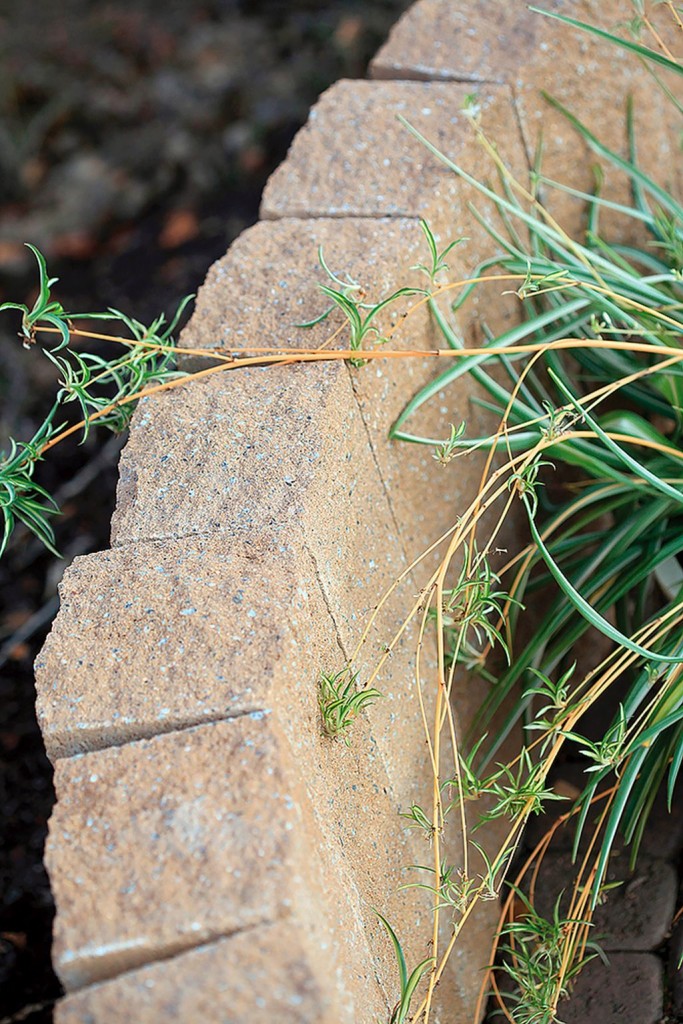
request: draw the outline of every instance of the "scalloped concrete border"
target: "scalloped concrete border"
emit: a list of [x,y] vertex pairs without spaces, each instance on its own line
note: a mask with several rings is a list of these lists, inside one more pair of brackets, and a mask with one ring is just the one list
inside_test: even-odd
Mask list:
[[[424,855],[411,835],[402,834],[397,813],[421,798],[427,774],[419,711],[412,688],[412,636],[404,635],[379,683],[386,697],[356,727],[350,749],[321,738],[315,697],[318,672],[348,659],[365,617],[406,562],[445,528],[476,486],[477,467],[444,474],[423,450],[388,445],[386,431],[408,396],[435,372],[429,359],[352,369],[338,363],[250,370],[215,376],[140,404],[124,454],[111,550],[77,559],[61,585],[61,612],[36,666],[39,713],[58,793],[46,854],[57,903],[54,957],[68,994],[57,1009],[57,1024],[109,1024],[113,1021],[373,1022],[384,1017],[396,994],[391,951],[370,906],[382,906],[406,941],[410,963],[426,955],[419,942],[429,907],[416,893],[395,895],[406,866]],[[585,184],[580,166],[566,167],[563,126],[537,99],[539,83],[578,105],[617,147],[623,136],[604,99],[622,93],[626,74],[620,65],[605,70],[603,50],[574,33],[563,34],[561,55],[553,27],[529,14],[523,2],[422,0],[404,16],[372,64],[372,82],[341,82],[324,94],[264,193],[261,223],[246,232],[210,271],[182,343],[230,349],[251,343],[298,346],[323,340],[321,327],[303,337],[291,325],[320,311],[316,247],[323,243],[328,262],[378,294],[408,282],[422,246],[417,216],[425,216],[444,238],[472,229],[463,192],[453,178],[402,131],[394,115],[401,112],[474,174],[481,157],[460,111],[467,93],[477,88],[487,130],[514,168],[523,175],[543,116],[551,173]],[[436,1019],[469,1021],[491,928],[491,910],[474,921],[440,990]],[[635,93],[648,96],[648,165],[662,168],[669,153],[665,117],[653,107],[645,76],[634,74]],[[421,427],[439,437],[445,421],[472,417],[465,384],[424,414]],[[482,293],[460,328],[476,339],[482,318],[499,327],[516,312],[495,293]],[[620,4],[554,0],[551,6],[609,23]],[[400,617],[401,601],[391,605],[359,668],[366,667]],[[411,317],[406,344],[429,347],[433,340],[428,320]],[[488,247],[480,230],[458,256],[465,271]],[[456,696],[456,714],[464,723],[479,699],[464,688]],[[570,219],[575,212],[559,200],[555,208]]]

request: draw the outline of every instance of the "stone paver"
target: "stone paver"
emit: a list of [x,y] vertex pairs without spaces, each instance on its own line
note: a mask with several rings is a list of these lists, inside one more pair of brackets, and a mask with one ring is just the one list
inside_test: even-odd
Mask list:
[[[544,146],[543,167],[553,180],[590,190],[593,186],[592,167],[597,158],[586,149],[565,119],[543,100],[540,89],[555,97],[597,133],[603,142],[621,153],[626,153],[625,104],[627,95],[632,94],[641,167],[679,193],[683,182],[680,160],[675,159],[679,125],[673,104],[658,90],[647,71],[632,56],[590,36],[529,11],[525,3],[501,3],[497,0],[473,0],[460,4],[447,0],[419,0],[402,17],[372,62],[371,74],[378,79],[431,79],[486,83],[479,87],[485,91],[491,81],[511,85],[530,156],[534,153],[541,133]],[[621,0],[556,0],[546,8],[613,31],[631,16],[631,8]],[[544,198],[565,223],[576,224],[580,208],[549,189]],[[666,10],[655,5],[647,12],[665,28],[666,36],[671,40],[671,22]],[[623,196],[622,183],[614,176],[605,183],[604,196]],[[484,126],[489,137],[500,143],[501,135],[484,117]],[[670,85],[677,90],[675,78]]]
[[[338,217],[429,216],[439,210],[462,209],[462,186],[452,172],[423,146],[397,119],[400,114],[451,160],[462,163],[477,145],[463,108],[471,89],[457,84],[340,81],[326,91],[311,112],[308,123],[295,138],[286,161],[274,172],[264,191],[261,210],[262,218],[334,216]],[[510,107],[510,93],[505,87],[489,86],[480,102],[493,134],[506,141],[518,131]],[[470,233],[455,220],[459,233]]]
[[[261,221],[241,234],[223,257],[213,264],[198,294],[194,313],[183,333],[183,345],[232,351],[246,348],[249,344],[290,348],[315,347],[327,341],[344,320],[337,310],[327,320],[306,330],[296,326],[317,316],[331,304],[321,293],[318,285],[330,283],[319,264],[318,249],[322,245],[326,262],[333,272],[356,281],[368,294],[387,293],[406,282],[400,279],[417,257],[424,259],[426,252],[423,235],[413,217],[354,217],[341,219],[311,216],[301,220],[290,219],[280,222]],[[416,334],[425,328],[425,316],[417,320]],[[186,366],[200,365],[187,356],[182,357]],[[386,329],[387,319],[379,321]],[[416,277],[413,284],[425,279]]]
[[661,788],[655,802],[644,833],[641,848],[644,853],[650,856],[668,859],[676,866],[683,849],[683,786],[679,783],[675,788],[670,808],[668,805],[665,786]]
[[118,978],[67,996],[56,1009],[55,1024],[113,1024],[117,1021],[128,1020],[139,1024],[233,1024],[301,1024],[305,1021],[334,1024],[346,1019],[346,1010],[339,1005],[327,949],[306,948],[301,930],[293,928],[290,920],[254,928],[171,958],[130,972]]
[[[607,951],[649,951],[659,947],[667,934],[674,914],[677,889],[677,876],[674,867],[665,861],[641,855],[634,871],[629,871],[629,852],[615,854],[611,859],[607,877],[608,882],[622,882],[617,888],[608,892],[606,902],[596,908],[593,918],[592,936]],[[572,882],[578,867],[571,864],[571,854],[549,852],[543,860],[538,879],[535,906],[544,917],[552,916],[554,903],[560,893],[564,891],[563,912],[567,911]]]
[[55,779],[58,799],[51,822],[46,855],[59,911],[55,931],[55,965],[67,989],[75,988],[229,933],[281,917],[303,887],[302,803],[283,767],[278,741],[264,717],[244,717],[59,761]]
[[609,955],[609,965],[597,959],[588,965],[578,978],[571,999],[560,1004],[559,1015],[566,1024],[659,1024],[663,1011],[663,981],[661,961],[652,954],[615,953]]
[[298,546],[261,535],[253,538],[222,535],[123,547],[77,559],[61,583],[61,614],[36,664],[39,720],[51,759],[272,706],[271,691],[286,660],[289,678],[311,688],[320,665],[311,660],[317,639],[335,653],[334,626],[328,618],[310,557]]
[[673,930],[668,951],[668,980],[673,1011],[679,1018],[683,1017],[683,966],[682,962],[683,958],[683,920],[679,920]]

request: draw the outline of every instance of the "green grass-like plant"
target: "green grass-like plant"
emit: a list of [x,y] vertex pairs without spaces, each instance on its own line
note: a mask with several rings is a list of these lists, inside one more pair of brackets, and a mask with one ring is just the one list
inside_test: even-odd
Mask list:
[[425,958],[409,974],[402,946],[395,932],[387,920],[379,912],[375,911],[380,921],[390,938],[394,951],[399,972],[399,986],[400,996],[391,1012],[388,1024],[406,1024],[415,992],[422,977],[433,961],[432,957]]
[[[0,303],[0,311],[17,311],[21,313],[20,337],[25,348],[36,347],[54,366],[59,376],[56,394],[44,421],[29,442],[18,442],[10,437],[7,451],[0,452],[0,508],[3,518],[0,558],[5,551],[17,523],[23,523],[52,553],[57,554],[52,518],[59,510],[54,500],[33,478],[38,465],[52,447],[79,430],[85,442],[94,423],[118,434],[128,427],[136,401],[151,390],[186,376],[176,369],[172,334],[192,296],[186,297],[180,304],[171,322],[167,325],[162,314],[148,327],[114,309],[101,313],[69,314],[51,294],[57,279],[48,277],[45,259],[34,246],[28,245],[38,262],[39,292],[33,307],[11,302]],[[110,337],[74,327],[94,320],[114,322],[124,326],[129,334],[127,338]],[[84,340],[115,343],[118,354],[108,357],[83,348]],[[70,406],[77,410],[76,422],[69,422]],[[38,345],[38,336],[49,341]],[[56,343],[50,347],[49,342],[56,334]]]
[[[461,756],[450,784],[460,799],[488,798],[479,823],[504,816],[512,822],[505,849],[516,850],[524,820],[556,797],[546,780],[563,747],[574,747],[584,760],[586,783],[569,816],[576,823],[574,855],[583,861],[569,916],[544,922],[525,896],[527,913],[503,926],[504,970],[517,984],[511,995],[502,995],[492,973],[490,982],[506,1018],[519,1024],[548,1024],[559,1019],[559,1003],[589,956],[588,932],[593,909],[605,896],[607,865],[616,840],[629,844],[634,863],[649,813],[661,784],[671,804],[683,759],[683,573],[678,569],[683,537],[683,206],[639,168],[630,106],[627,113],[630,151],[627,159],[607,147],[574,114],[547,97],[608,167],[629,179],[632,204],[603,200],[599,175],[593,195],[564,189],[586,203],[588,225],[583,239],[570,238],[544,209],[538,191],[564,187],[546,178],[539,162],[527,187],[514,179],[472,112],[473,127],[499,178],[500,188],[488,187],[451,161],[406,122],[408,129],[458,176],[494,204],[500,216],[500,229],[473,213],[488,230],[499,252],[479,266],[450,309],[456,314],[482,281],[516,281],[523,322],[468,352],[441,301],[428,301],[446,343],[461,356],[410,401],[392,429],[393,438],[429,446],[444,464],[475,450],[488,452],[488,478],[451,539],[439,573],[433,579],[432,619],[447,637],[442,649],[464,648],[467,617],[459,613],[462,629],[443,605],[445,575],[456,552],[462,551],[465,564],[477,557],[472,520],[483,502],[506,502],[495,530],[479,548],[488,553],[515,499],[525,509],[531,543],[496,574],[495,614],[479,656],[466,664],[476,671],[495,645],[511,652],[505,669],[482,672],[492,685],[471,732],[472,756]],[[487,396],[479,402],[499,417],[500,426],[492,435],[473,438],[453,426],[447,441],[415,435],[407,429],[415,411],[468,374]],[[609,690],[619,694],[613,719],[602,737],[589,737],[581,729],[585,713]],[[574,676],[575,652],[595,630],[612,643],[610,653],[581,678]],[[601,234],[600,214],[608,208],[651,239],[639,245],[616,243]],[[557,14],[560,21],[620,44],[640,57],[681,75],[678,61]],[[455,871],[438,860],[432,870],[435,918],[448,905]],[[520,754],[509,764],[493,764],[502,743],[522,727]],[[529,640],[517,640],[517,626],[538,594],[542,596]],[[443,657],[449,691],[457,659]],[[597,802],[602,807],[592,838],[586,832]],[[431,977],[438,977],[453,944],[448,944]],[[428,1020],[429,992],[417,1015]],[[436,846],[446,842],[443,813]],[[444,721],[435,719],[432,746]],[[468,873],[456,875],[460,893]],[[482,893],[464,888],[474,902]],[[493,471],[494,454],[505,463]]]
[[349,730],[354,721],[363,710],[373,704],[382,694],[374,687],[358,688],[358,674],[346,668],[336,673],[321,673],[318,699],[322,719],[323,733],[333,739],[342,738],[346,746],[350,744]]

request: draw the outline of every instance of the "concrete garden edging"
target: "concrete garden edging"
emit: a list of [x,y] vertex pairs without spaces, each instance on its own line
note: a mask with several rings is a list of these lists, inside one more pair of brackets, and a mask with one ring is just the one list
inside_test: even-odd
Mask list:
[[[335,670],[350,656],[364,620],[398,572],[445,528],[476,489],[479,467],[446,473],[422,450],[388,444],[387,430],[409,396],[435,372],[432,359],[349,368],[339,362],[223,373],[141,403],[121,463],[121,480],[110,551],[78,558],[61,584],[62,608],[36,667],[39,714],[58,794],[46,855],[56,900],[55,965],[68,993],[55,1012],[58,1024],[120,1020],[374,1022],[396,999],[395,964],[372,906],[385,912],[405,943],[410,964],[423,957],[428,900],[395,891],[421,851],[397,815],[421,798],[429,779],[419,709],[410,685],[414,638],[406,634],[378,684],[386,697],[356,723],[350,749],[320,735],[316,687],[320,669]],[[600,48],[577,33],[564,33],[528,12],[524,2],[421,0],[404,16],[372,64],[372,82],[340,82],[323,96],[264,192],[261,223],[244,233],[210,271],[180,344],[231,350],[246,344],[308,346],[326,340],[329,323],[304,334],[291,326],[322,310],[316,247],[322,243],[328,264],[379,296],[409,282],[424,251],[417,216],[425,216],[442,239],[468,233],[470,244],[451,261],[453,274],[469,269],[491,245],[467,214],[462,186],[399,127],[395,114],[401,112],[471,174],[481,170],[481,152],[460,110],[476,86],[487,132],[522,176],[543,114],[551,175],[586,186],[584,153],[566,167],[567,128],[547,112],[536,91],[541,83],[604,130],[605,141],[621,146],[624,126],[605,102],[624,93],[626,79],[647,102],[648,168],[664,167],[669,148],[665,109],[632,64],[605,67]],[[466,931],[458,959],[440,987],[436,1019],[466,1022],[471,1016],[494,916],[491,906]],[[481,293],[461,329],[476,339],[479,316],[498,327],[516,311],[495,292]],[[448,421],[473,420],[466,388],[426,414],[422,425],[440,437]],[[622,4],[570,1],[551,5],[588,20],[616,23]],[[411,347],[434,347],[429,320],[415,316],[400,337]],[[476,708],[479,693],[459,693],[455,701],[461,722]],[[357,668],[367,669],[386,636],[376,635]],[[401,617],[398,597],[382,622],[387,635]],[[566,87],[566,67],[576,67],[575,90]],[[565,220],[576,213],[559,201]]]

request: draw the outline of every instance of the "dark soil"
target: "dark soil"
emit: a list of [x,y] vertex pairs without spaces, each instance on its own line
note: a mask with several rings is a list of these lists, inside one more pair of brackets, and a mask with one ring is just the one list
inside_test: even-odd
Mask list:
[[[26,0],[19,4],[0,2],[0,301],[32,302],[35,292],[35,264],[23,241],[33,242],[46,254],[51,275],[61,278],[55,294],[69,310],[119,308],[143,322],[173,310],[181,296],[197,290],[209,268],[241,230],[256,220],[261,190],[319,93],[337,78],[363,76],[368,61],[410,0],[149,0],[107,2]],[[41,1024],[52,1020],[52,1003],[60,991],[49,957],[53,904],[41,856],[53,798],[52,776],[35,719],[32,665],[58,606],[57,583],[73,556],[108,546],[121,440],[93,433],[84,445],[66,443],[54,450],[41,468],[40,482],[57,496],[63,512],[55,524],[61,560],[46,554],[27,534],[18,533],[0,568],[0,1024],[9,1019]],[[23,350],[11,314],[0,318],[0,448],[12,437],[26,441],[38,426],[55,390],[54,372],[37,348]]]

